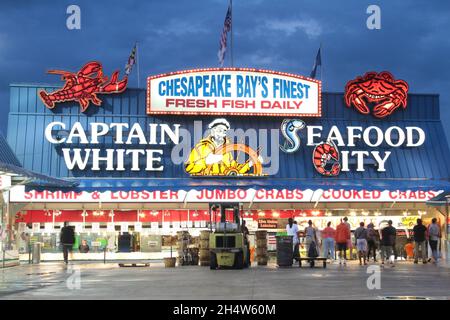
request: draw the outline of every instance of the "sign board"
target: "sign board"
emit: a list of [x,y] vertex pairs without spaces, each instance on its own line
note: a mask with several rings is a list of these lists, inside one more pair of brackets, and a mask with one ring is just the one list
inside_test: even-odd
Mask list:
[[278,220],[276,219],[258,219],[258,228],[269,229],[277,229],[278,227]]
[[320,201],[321,203],[328,202],[425,202],[440,194],[443,190],[418,190],[414,191],[390,190],[354,190],[332,189],[319,189],[315,190],[309,189],[280,190],[274,189],[241,189],[233,190],[229,189],[221,190],[216,189],[165,191],[124,191],[114,192],[110,191],[93,193],[85,192],[69,192],[33,191],[25,192],[25,186],[16,186],[10,191],[12,203],[96,203],[100,202],[105,203],[155,203],[159,202],[174,203],[190,202],[195,203],[207,203],[216,201],[231,202],[253,202],[257,203],[288,202],[305,203]]
[[54,223],[49,222],[51,223],[45,223],[44,226],[44,232],[49,233],[53,232],[54,227],[53,224]]
[[3,190],[11,187],[11,176],[1,175],[0,176],[0,190]]
[[135,222],[134,225],[134,231],[137,232],[142,232],[142,222]]
[[33,223],[32,226],[32,232],[35,233],[39,233],[40,231],[40,223]]
[[181,225],[180,221],[175,221],[173,222],[172,223],[172,228],[175,229],[180,229]]
[[284,117],[288,116],[305,117],[321,117],[321,81],[297,75],[273,71],[244,68],[212,68],[181,71],[149,77],[147,83],[147,114],[215,115],[270,116]]
[[100,231],[100,223],[96,222],[93,222],[91,225],[92,232],[97,233],[101,232]]
[[78,233],[82,233],[83,231],[83,223],[79,222],[81,223],[75,223],[75,232]]
[[157,222],[151,222],[151,226],[150,224],[151,229],[158,229],[159,227],[159,223]]
[[107,232],[114,232],[115,230],[115,226],[114,222],[108,222],[107,225]]
[[120,226],[121,226],[121,232],[128,232],[129,226],[128,222],[122,222]]

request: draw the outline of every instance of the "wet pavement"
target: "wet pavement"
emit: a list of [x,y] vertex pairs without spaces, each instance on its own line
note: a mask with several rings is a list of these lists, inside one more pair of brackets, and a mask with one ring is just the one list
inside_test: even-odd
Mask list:
[[[272,264],[266,267],[258,266],[243,270],[211,270],[207,267],[191,266],[167,268],[160,262],[153,262],[150,267],[119,267],[117,263],[89,263],[75,262],[66,266],[61,263],[43,263],[39,265],[25,265],[0,270],[0,299],[180,299],[240,299],[245,300],[268,299],[382,299],[386,297],[413,296],[425,297],[431,299],[450,299],[450,268],[443,266],[415,264],[400,261],[394,268],[388,267],[368,273],[367,266],[360,266],[353,261],[346,266],[330,265],[325,269],[321,267],[312,268],[306,267],[279,268]],[[367,283],[370,276],[369,283],[372,289],[368,288]],[[379,282],[381,289],[376,289]]]

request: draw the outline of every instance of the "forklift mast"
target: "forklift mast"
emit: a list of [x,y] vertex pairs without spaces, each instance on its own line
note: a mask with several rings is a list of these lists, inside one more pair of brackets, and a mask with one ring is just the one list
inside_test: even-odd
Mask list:
[[[240,203],[211,203],[209,204],[210,212],[210,216],[215,211],[219,209],[220,210],[221,218],[220,222],[224,223],[227,222],[232,222],[237,224],[240,229],[241,224],[240,215]],[[232,209],[233,211],[233,221],[226,221],[226,210],[228,209]]]

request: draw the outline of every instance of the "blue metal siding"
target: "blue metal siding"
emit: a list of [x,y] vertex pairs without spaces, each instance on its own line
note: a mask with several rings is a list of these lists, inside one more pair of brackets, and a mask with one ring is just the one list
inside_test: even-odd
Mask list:
[[[59,121],[66,123],[68,129],[78,120],[87,129],[90,122],[123,122],[130,123],[139,122],[143,128],[152,123],[180,123],[182,128],[186,128],[193,132],[194,120],[203,120],[203,131],[212,117],[174,116],[146,116],[146,90],[128,89],[122,94],[114,95],[102,95],[103,103],[101,107],[91,105],[86,114],[81,114],[78,103],[70,102],[56,105],[54,110],[47,109],[36,95],[39,89],[53,90],[57,88],[34,85],[11,85],[10,109],[8,131],[8,142],[25,168],[48,175],[58,177],[129,177],[154,178],[187,177],[182,165],[173,165],[170,160],[169,146],[157,146],[164,149],[163,163],[165,167],[164,172],[133,172],[129,170],[122,172],[93,172],[89,170],[85,172],[68,172],[62,156],[61,147],[52,145],[45,140],[44,133],[45,128],[50,122]],[[450,152],[439,116],[439,95],[408,95],[408,105],[406,109],[399,110],[386,119],[379,119],[361,114],[345,105],[342,93],[324,93],[322,99],[323,116],[319,118],[305,118],[307,125],[323,125],[325,134],[335,124],[344,135],[346,126],[366,126],[375,125],[385,130],[391,126],[419,126],[426,132],[426,142],[419,148],[395,148],[386,164],[386,172],[377,172],[374,166],[366,166],[366,172],[356,172],[354,164],[349,172],[342,172],[338,178],[345,179],[427,178],[434,179],[449,179],[450,173]],[[302,146],[299,152],[290,155],[280,152],[280,168],[276,178],[315,178],[324,179],[312,167],[312,147],[305,146],[306,142],[305,132],[301,132]],[[229,116],[228,118],[233,128],[250,129],[279,129],[282,119],[277,117],[243,117]],[[112,143],[112,137],[107,137],[101,142],[104,148]],[[355,150],[370,150],[359,141]],[[386,144],[376,150],[385,151],[390,149]]]

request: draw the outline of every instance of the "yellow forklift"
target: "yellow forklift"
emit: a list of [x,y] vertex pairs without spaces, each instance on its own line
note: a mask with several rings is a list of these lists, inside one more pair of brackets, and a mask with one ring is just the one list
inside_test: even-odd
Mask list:
[[[243,233],[240,214],[241,211],[239,203],[215,203],[209,205],[210,211],[210,221],[211,231],[209,243],[210,251],[210,269],[213,270],[220,268],[242,269],[250,266],[250,253],[247,235]],[[227,221],[227,213],[232,210],[232,221]],[[220,222],[216,222],[217,213],[220,213]],[[213,232],[213,225],[216,227]]]

